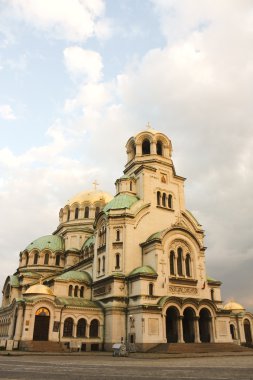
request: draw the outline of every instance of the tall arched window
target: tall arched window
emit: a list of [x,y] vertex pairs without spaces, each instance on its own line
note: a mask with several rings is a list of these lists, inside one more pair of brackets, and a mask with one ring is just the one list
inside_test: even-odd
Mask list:
[[76,285],[74,289],[74,297],[78,297],[78,286]]
[[162,206],[165,207],[166,207],[166,195],[167,194],[163,193],[162,198]]
[[27,251],[25,254],[25,266],[29,265],[28,264],[29,259]]
[[95,216],[97,216],[98,215],[100,211],[100,207],[96,207],[95,212]]
[[71,284],[69,287],[68,296],[72,297],[73,287]]
[[102,259],[102,271],[105,272],[105,256],[103,256]]
[[157,205],[160,205],[161,203],[161,194],[159,190],[157,193]]
[[120,255],[118,252],[115,257],[115,269],[120,269]]
[[185,266],[186,272],[185,270],[186,276],[191,277],[191,261],[190,254],[187,254],[186,257],[185,262]]
[[102,259],[98,258],[98,273],[100,273],[101,267],[101,260]]
[[75,210],[75,219],[78,219],[79,215],[79,210],[78,206]]
[[149,283],[149,296],[153,296],[154,287],[153,283]]
[[117,230],[116,233],[116,241],[120,241],[120,230]]
[[37,252],[34,254],[34,264],[37,265],[38,264],[38,260],[39,256]]
[[169,194],[168,199],[168,207],[171,208],[172,208],[172,196],[173,195]]
[[89,218],[89,207],[87,206],[85,207],[84,218]]
[[175,275],[175,256],[174,251],[170,251],[170,275]]
[[80,297],[83,298],[84,296],[84,286],[81,286],[80,291]]
[[60,256],[58,253],[55,258],[55,265],[58,266],[60,265]]
[[83,318],[79,319],[79,320],[77,324],[77,337],[85,337],[86,329],[86,320]]
[[163,153],[163,146],[161,141],[158,141],[156,145],[157,155],[162,155]]
[[67,221],[71,220],[70,219],[70,210],[68,208],[67,215]]
[[47,265],[48,265],[49,261],[49,253],[46,253],[44,259],[44,264]]
[[142,143],[142,155],[149,155],[150,153],[150,141],[147,139],[145,139]]
[[93,319],[90,324],[90,337],[98,337],[99,327],[99,321],[97,319]]
[[178,248],[177,253],[177,265],[178,275],[182,276],[183,275],[182,262],[182,248]]
[[72,337],[73,333],[73,319],[69,317],[70,318],[68,318],[64,321],[63,336],[66,337]]

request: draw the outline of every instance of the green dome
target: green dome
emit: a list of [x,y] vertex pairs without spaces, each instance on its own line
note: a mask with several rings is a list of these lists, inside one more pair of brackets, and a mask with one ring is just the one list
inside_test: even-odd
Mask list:
[[132,205],[138,201],[139,199],[139,198],[133,195],[127,194],[118,194],[105,206],[103,210],[104,212],[108,212],[109,210],[126,209],[130,209]]
[[94,245],[95,241],[95,236],[93,235],[89,237],[84,243],[82,247],[82,250],[86,248],[86,247],[90,247],[90,245]]
[[25,250],[27,250],[29,252],[34,249],[36,249],[40,251],[46,249],[53,251],[63,250],[64,246],[63,240],[62,237],[55,235],[46,235],[35,240],[27,246]]
[[91,276],[87,272],[83,271],[68,271],[55,278],[55,280],[64,281],[70,281],[81,282],[85,282],[89,284],[92,282]]
[[157,277],[157,274],[155,270],[150,266],[141,266],[136,268],[130,272],[129,276],[133,276],[141,274],[154,276],[155,274]]

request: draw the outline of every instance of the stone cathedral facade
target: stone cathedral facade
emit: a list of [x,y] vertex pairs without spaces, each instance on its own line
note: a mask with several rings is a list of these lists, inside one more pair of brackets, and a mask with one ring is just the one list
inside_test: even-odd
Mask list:
[[129,139],[126,145],[127,161],[122,177],[116,180],[116,193],[114,197],[102,191],[85,191],[75,196],[60,210],[58,228],[50,235],[41,237],[32,242],[20,253],[18,270],[12,275],[8,276],[3,288],[2,306],[0,310],[0,347],[8,349],[36,349],[36,344],[47,342],[49,349],[55,345],[67,348],[77,347],[83,350],[110,350],[113,344],[123,341],[133,345],[138,351],[146,351],[161,343],[219,342],[252,343],[252,330],[253,316],[239,304],[231,302],[224,306],[221,297],[221,282],[208,276],[206,272],[204,234],[202,227],[191,213],[186,209],[184,195],[184,178],[176,174],[172,159],[172,145],[170,139],[164,134],[150,128]]

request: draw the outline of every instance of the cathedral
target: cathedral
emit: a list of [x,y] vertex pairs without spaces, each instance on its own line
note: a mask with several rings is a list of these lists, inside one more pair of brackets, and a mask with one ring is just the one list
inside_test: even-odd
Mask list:
[[252,344],[253,315],[245,310],[243,306],[233,301],[223,305],[221,295],[221,282],[209,276],[206,271],[205,258],[204,232],[202,227],[185,205],[184,190],[185,178],[177,174],[172,159],[172,145],[169,137],[149,127],[128,140],[126,145],[127,161],[122,176],[116,180],[116,193],[114,197],[102,190],[84,191],[71,198],[59,211],[59,225],[51,235],[43,236],[31,242],[20,252],[18,268],[14,274],[7,277],[2,292],[3,296],[0,311],[0,349],[36,350],[39,344],[49,350],[56,347],[66,350],[77,349],[85,351],[111,350],[114,343],[125,342],[135,350],[145,352],[162,343],[221,343]]

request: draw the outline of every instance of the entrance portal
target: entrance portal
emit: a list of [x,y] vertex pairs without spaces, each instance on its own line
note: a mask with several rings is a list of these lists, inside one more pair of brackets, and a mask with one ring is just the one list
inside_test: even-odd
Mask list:
[[252,339],[251,328],[250,323],[248,319],[245,319],[244,322],[244,330],[246,343],[252,343]]
[[50,316],[49,310],[45,308],[41,308],[37,310],[35,317],[34,329],[33,340],[38,341],[47,341],[48,339],[49,328]]
[[184,342],[187,343],[191,343],[195,341],[194,324],[195,313],[194,313],[193,309],[189,308],[187,308],[184,310],[183,323],[183,334]]
[[173,306],[171,307],[169,307],[166,312],[166,334],[167,342],[170,343],[177,343],[178,341],[178,323],[179,313],[175,306],[174,308]]
[[211,315],[208,309],[203,308],[200,312],[199,322],[199,326],[200,340],[202,343],[211,341],[210,334],[210,325]]

